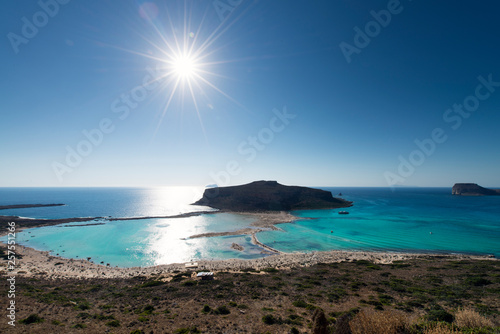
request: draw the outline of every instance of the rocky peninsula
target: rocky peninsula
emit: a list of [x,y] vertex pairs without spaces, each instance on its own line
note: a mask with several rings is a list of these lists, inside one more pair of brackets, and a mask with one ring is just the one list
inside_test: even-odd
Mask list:
[[0,210],[12,209],[31,208],[48,207],[59,206],[63,206],[66,204],[18,204],[14,205],[8,205],[0,206]]
[[500,189],[489,189],[482,187],[477,184],[473,183],[456,183],[452,189],[452,195],[469,196],[500,196]]

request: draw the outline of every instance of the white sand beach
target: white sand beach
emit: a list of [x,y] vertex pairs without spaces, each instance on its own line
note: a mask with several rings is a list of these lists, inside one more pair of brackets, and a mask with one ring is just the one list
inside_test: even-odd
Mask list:
[[[293,268],[310,266],[320,263],[336,263],[345,261],[366,260],[382,264],[388,264],[398,261],[410,259],[441,258],[446,260],[453,259],[466,259],[499,260],[485,256],[475,256],[455,254],[414,254],[410,253],[333,251],[304,253],[293,253],[279,254],[257,259],[247,260],[234,259],[209,261],[197,261],[198,267],[187,269],[184,263],[178,263],[148,267],[119,268],[96,264],[85,259],[67,259],[50,255],[48,252],[17,245],[16,250],[17,257],[16,268],[11,274],[29,277],[41,277],[53,279],[59,279],[78,278],[82,279],[95,278],[127,278],[139,276],[152,277],[163,275],[167,276],[175,271],[193,270],[198,271],[238,271],[250,268],[258,270],[271,267],[284,270]],[[0,268],[1,274],[6,274],[7,269],[5,261]]]

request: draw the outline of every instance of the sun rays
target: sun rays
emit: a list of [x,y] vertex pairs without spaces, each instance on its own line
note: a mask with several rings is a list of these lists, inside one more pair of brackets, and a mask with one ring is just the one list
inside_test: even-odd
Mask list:
[[[165,115],[170,111],[184,113],[191,111],[195,111],[203,133],[205,133],[202,116],[204,110],[213,110],[215,103],[210,99],[221,95],[241,108],[247,110],[214,82],[216,78],[229,79],[220,71],[225,64],[236,61],[220,59],[217,53],[225,47],[220,45],[221,36],[237,21],[239,17],[218,24],[212,29],[207,28],[209,19],[209,11],[205,11],[203,15],[193,18],[193,10],[184,2],[184,9],[175,11],[168,8],[155,9],[154,16],[148,15],[147,11],[141,12],[141,17],[147,21],[150,33],[139,32],[144,40],[152,47],[153,52],[145,52],[129,51],[148,58],[156,62],[161,69],[161,75],[152,80],[160,82],[160,88],[154,93],[164,99],[162,110],[153,137],[154,137],[161,127]],[[184,15],[177,15],[182,11]]]

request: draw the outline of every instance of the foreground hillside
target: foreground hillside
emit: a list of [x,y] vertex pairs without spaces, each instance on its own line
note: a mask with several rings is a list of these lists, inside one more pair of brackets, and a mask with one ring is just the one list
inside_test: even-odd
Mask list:
[[[387,265],[376,265],[366,261],[331,264],[320,264],[309,267],[281,271],[271,268],[258,272],[252,269],[236,272],[217,272],[214,281],[200,281],[193,277],[191,272],[180,272],[147,280],[142,277],[127,279],[50,280],[18,277],[16,283],[17,324],[14,330],[7,325],[5,319],[0,324],[0,332],[33,333],[313,333],[451,333],[452,326],[456,329],[453,333],[498,333],[500,302],[500,261],[455,261],[437,258],[399,262]],[[6,286],[2,285],[2,295],[6,295]]]

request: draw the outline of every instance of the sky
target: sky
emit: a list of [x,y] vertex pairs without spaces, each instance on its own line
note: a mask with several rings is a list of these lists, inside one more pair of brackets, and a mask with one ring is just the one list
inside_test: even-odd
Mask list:
[[500,131],[500,60],[498,2],[401,0],[377,1],[345,0],[288,1],[214,0],[206,1],[86,0],[7,1],[1,10],[0,87],[1,95],[0,128],[0,187],[143,186],[235,185],[263,179],[308,186],[429,186],[450,187],[457,182],[474,182],[485,186],[500,187]]

